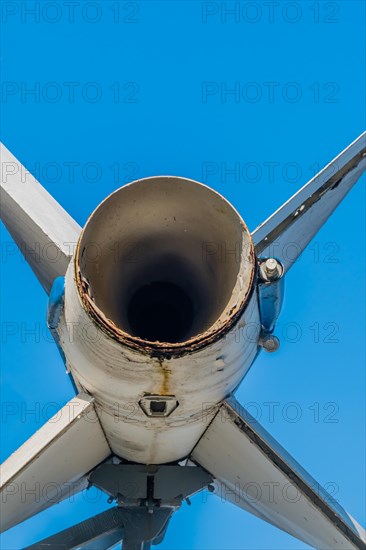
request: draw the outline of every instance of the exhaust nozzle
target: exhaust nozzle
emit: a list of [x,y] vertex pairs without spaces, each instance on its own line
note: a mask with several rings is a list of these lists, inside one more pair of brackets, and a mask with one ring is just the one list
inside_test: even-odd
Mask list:
[[101,203],[90,217],[80,237],[75,257],[75,270],[79,295],[90,316],[114,338],[129,346],[169,353],[174,353],[186,348],[194,349],[214,340],[231,327],[244,308],[252,288],[255,269],[254,250],[249,232],[240,216],[224,198],[206,186],[184,178],[166,176],[142,179],[120,188]]

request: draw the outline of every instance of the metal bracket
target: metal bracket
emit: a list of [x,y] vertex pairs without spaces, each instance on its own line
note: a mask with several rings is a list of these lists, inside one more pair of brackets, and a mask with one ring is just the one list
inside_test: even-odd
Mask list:
[[113,464],[101,464],[89,477],[90,484],[95,486],[110,495],[111,501],[116,500],[119,506],[146,506],[150,511],[155,507],[170,507],[176,509],[180,507],[183,500],[199,491],[208,487],[213,481],[212,476],[198,466],[161,465]]
[[273,335],[274,328],[282,307],[284,292],[284,269],[281,263],[274,258],[268,258],[264,259],[259,259],[259,272],[258,293],[261,323],[262,329],[259,340],[259,345],[268,352],[274,352],[279,348],[280,342],[278,338]]
[[68,368],[66,358],[64,352],[60,343],[60,339],[57,330],[63,313],[64,307],[65,279],[63,276],[58,276],[53,282],[50,292],[47,308],[47,326],[56,344],[58,350],[65,366],[67,375],[68,375],[76,396],[79,392],[79,390],[75,383],[73,376]]
[[115,507],[60,532],[22,550],[48,550],[52,549],[63,550],[110,550],[123,540],[123,550],[149,550],[152,544],[159,544],[163,539],[171,516],[173,511],[169,509],[158,509],[151,516],[145,508],[125,509]]
[[116,499],[118,506],[82,522],[24,549],[25,550],[45,550],[51,548],[66,550],[109,550],[123,539],[122,550],[149,550],[151,546],[162,542],[171,516],[181,505],[183,500],[189,501],[189,496],[205,488],[212,490],[213,477],[199,466],[162,465],[154,466],[131,464],[116,464],[104,463],[89,475],[89,483],[110,495],[110,502]]

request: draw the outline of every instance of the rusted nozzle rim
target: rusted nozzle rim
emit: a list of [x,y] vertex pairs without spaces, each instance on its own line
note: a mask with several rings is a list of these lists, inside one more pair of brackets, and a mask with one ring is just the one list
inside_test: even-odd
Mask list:
[[[83,308],[98,327],[111,338],[135,350],[157,356],[175,356],[194,351],[214,342],[230,330],[240,317],[252,294],[256,275],[256,263],[253,243],[248,228],[238,213],[225,198],[207,186],[193,180],[172,176],[158,176],[138,180],[120,188],[107,197],[94,211],[88,219],[80,235],[74,255],[74,273],[79,297]],[[98,292],[94,293],[93,286],[93,273],[86,273],[88,266],[82,270],[81,261],[85,245],[91,235],[107,235],[113,230],[109,228],[110,212],[115,211],[116,219],[125,220],[119,230],[119,234],[129,231],[132,224],[126,218],[134,207],[144,209],[144,201],[150,200],[151,207],[149,211],[153,213],[159,225],[160,215],[157,209],[165,210],[161,205],[167,193],[176,194],[177,211],[174,219],[181,215],[185,193],[191,194],[191,211],[197,209],[196,224],[199,229],[202,218],[203,201],[207,203],[208,215],[217,216],[218,222],[233,227],[232,232],[241,235],[241,247],[236,280],[226,304],[218,318],[205,330],[192,335],[184,341],[172,342],[150,341],[130,333],[119,325],[98,303]],[[155,193],[161,193],[159,206],[154,209]],[[137,230],[141,231],[141,220]],[[101,272],[99,264],[95,270]],[[222,292],[219,287],[215,292]],[[114,240],[112,233],[109,238]],[[217,260],[218,269],[221,268]],[[215,294],[212,300],[216,300]]]

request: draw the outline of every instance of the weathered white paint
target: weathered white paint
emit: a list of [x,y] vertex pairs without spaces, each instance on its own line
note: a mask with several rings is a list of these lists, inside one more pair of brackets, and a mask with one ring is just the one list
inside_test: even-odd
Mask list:
[[[64,315],[59,328],[60,341],[75,381],[95,398],[98,415],[112,450],[120,457],[140,463],[165,463],[186,457],[206,428],[215,411],[215,405],[231,393],[243,378],[257,354],[260,327],[257,296],[254,286],[254,257],[249,233],[238,215],[221,196],[195,182],[174,178],[157,178],[141,183],[148,186],[151,194],[155,191],[159,197],[148,197],[159,206],[161,216],[146,205],[146,216],[138,211],[134,217],[130,214],[133,203],[140,207],[147,193],[146,187],[140,201],[133,197],[134,188],[140,193],[141,184],[137,182],[120,190],[121,197],[110,196],[111,207],[105,208],[105,203],[91,216],[84,232],[104,255],[106,239],[112,250],[119,235],[128,240],[128,235],[134,235],[134,241],[148,239],[158,256],[165,242],[166,247],[175,246],[181,264],[192,259],[194,252],[186,243],[186,234],[191,229],[188,243],[198,251],[194,267],[198,279],[211,281],[212,261],[216,261],[215,269],[232,278],[224,291],[225,280],[212,290],[211,301],[220,301],[220,292],[226,292],[227,297],[216,311],[218,322],[214,319],[203,334],[192,334],[188,342],[168,343],[144,342],[122,331],[102,315],[96,319],[91,311],[106,306],[115,315],[111,304],[117,295],[121,278],[132,267],[109,262],[104,281],[102,262],[99,257],[94,265],[91,261],[83,273],[91,297],[86,304],[82,292],[77,284],[78,265],[70,265],[66,275]],[[180,404],[168,417],[147,417],[139,405],[139,401],[148,394],[174,396]],[[231,253],[226,266],[219,256],[209,263],[201,260],[201,239],[208,240],[210,234],[215,244],[224,241],[232,251],[235,239],[240,239],[239,261],[233,262]],[[125,279],[127,286],[143,276],[137,269],[145,270],[146,254],[141,255],[142,265],[133,264],[137,274]],[[126,230],[119,230],[112,226],[111,219]],[[181,196],[175,207],[173,197],[180,192]],[[145,274],[148,280],[151,275],[148,263]],[[229,324],[234,314],[239,315],[235,323]],[[82,234],[80,248],[85,244],[85,238]],[[101,275],[93,287],[93,282],[100,271]],[[169,216],[170,224],[161,222]],[[121,204],[117,213],[115,202]],[[167,201],[165,215],[163,201]],[[245,306],[241,314],[241,301]],[[210,213],[203,219],[204,211]],[[213,325],[219,333],[214,334]],[[194,200],[189,202],[191,193]]]
[[193,451],[191,458],[203,467],[217,479],[216,492],[223,501],[229,501],[292,535],[313,547],[320,549],[365,549],[365,531],[334,500],[260,425],[236,400],[232,398],[223,404],[217,415]]
[[55,278],[65,273],[81,231],[80,227],[71,217],[10,152],[4,145],[0,143],[1,167],[1,218],[12,237],[18,246],[43,287],[48,294]]
[[111,451],[96,415],[92,398],[85,394],[80,394],[68,403],[1,465],[0,506],[0,528],[2,532],[75,493],[84,486],[84,477],[87,473],[110,455]]
[[[216,405],[238,385],[252,363],[257,352],[257,341],[259,329],[259,318],[256,292],[252,297],[240,321],[224,338],[200,350],[181,357],[161,360],[128,348],[113,340],[94,324],[83,308],[76,290],[71,267],[66,276],[66,314],[61,324],[60,339],[73,375],[81,386],[95,398],[97,412],[109,443],[114,453],[123,458],[140,463],[162,463],[177,460],[187,456],[206,428],[216,411]],[[138,404],[145,393],[175,395],[180,405],[168,418],[150,418],[145,415]]]

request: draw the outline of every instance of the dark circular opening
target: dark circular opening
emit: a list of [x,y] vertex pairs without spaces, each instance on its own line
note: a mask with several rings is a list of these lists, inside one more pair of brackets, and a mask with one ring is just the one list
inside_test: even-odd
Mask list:
[[128,307],[128,320],[134,335],[149,341],[155,341],[175,343],[185,340],[186,335],[188,334],[194,319],[194,310],[192,302],[187,293],[179,286],[169,282],[156,281],[144,285],[133,294]]

